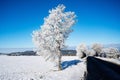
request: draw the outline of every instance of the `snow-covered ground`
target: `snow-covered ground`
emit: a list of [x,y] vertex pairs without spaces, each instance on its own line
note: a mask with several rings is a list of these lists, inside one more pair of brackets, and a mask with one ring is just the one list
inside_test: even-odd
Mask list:
[[[43,57],[39,56],[0,56],[0,80],[79,80],[83,78],[84,74],[85,70],[86,72],[86,67],[84,61],[79,62],[77,65],[73,65],[68,67],[65,69],[61,71],[55,71],[55,69],[54,64],[48,61],[46,62]],[[78,60],[78,58],[74,56],[64,56],[62,59],[63,62],[66,61]]]
[[105,61],[107,61],[113,63],[120,65],[120,59],[107,58],[96,57]]

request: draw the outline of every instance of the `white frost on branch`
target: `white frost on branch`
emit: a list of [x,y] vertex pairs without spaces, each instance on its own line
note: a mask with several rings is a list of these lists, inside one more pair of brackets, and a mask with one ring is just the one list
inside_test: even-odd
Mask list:
[[61,53],[59,52],[63,47],[64,49],[65,44],[65,40],[67,39],[70,32],[72,32],[71,26],[72,27],[76,21],[75,19],[76,17],[75,13],[70,11],[69,12],[65,12],[65,6],[63,5],[58,5],[57,7],[51,10],[49,10],[49,17],[48,15],[45,19],[44,17],[44,23],[41,27],[41,29],[34,31],[33,32],[33,36],[32,34],[33,40],[33,41],[37,49],[37,54],[44,56],[47,59],[54,60],[60,56],[62,55],[58,53]]
[[98,57],[101,53],[103,46],[102,45],[98,43],[94,43],[91,47],[96,53],[96,54]]
[[114,58],[118,58],[119,56],[119,50],[117,48],[109,47],[110,48],[106,48],[102,49],[101,53],[103,53],[107,56],[105,57]]
[[76,47],[77,55],[79,58],[83,58],[86,57],[87,46],[83,43],[81,44]]
[[86,56],[95,56],[96,54],[94,50],[93,49],[89,49],[87,50],[86,51]]

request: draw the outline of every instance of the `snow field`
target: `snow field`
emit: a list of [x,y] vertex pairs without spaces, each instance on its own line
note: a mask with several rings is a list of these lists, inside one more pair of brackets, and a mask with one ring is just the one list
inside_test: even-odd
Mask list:
[[[61,71],[53,71],[56,70],[53,63],[48,61],[46,62],[43,57],[39,56],[0,56],[0,80],[80,80],[82,76],[83,77],[85,70],[86,72],[86,67],[84,62],[81,62],[76,65],[70,66],[67,68]],[[66,61],[78,59],[77,57],[73,56],[63,56],[62,61]]]

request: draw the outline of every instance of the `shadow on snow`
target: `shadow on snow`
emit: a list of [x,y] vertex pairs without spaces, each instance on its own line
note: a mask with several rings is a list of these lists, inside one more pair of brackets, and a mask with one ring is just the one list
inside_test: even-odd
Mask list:
[[78,60],[72,60],[70,61],[65,61],[61,63],[62,68],[63,70],[69,67],[70,66],[76,65],[80,62],[82,61]]

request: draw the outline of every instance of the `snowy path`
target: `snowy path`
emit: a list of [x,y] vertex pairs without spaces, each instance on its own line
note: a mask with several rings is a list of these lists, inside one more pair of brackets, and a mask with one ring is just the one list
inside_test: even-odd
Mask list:
[[[80,62],[79,64],[72,66],[69,67],[64,70],[60,71],[53,71],[55,67],[53,67],[53,63],[49,62],[46,62],[42,57],[38,56],[0,56],[0,80],[80,80],[81,76],[82,78],[84,74],[83,74],[86,69],[86,67],[84,63],[85,62]],[[71,56],[73,57],[69,56],[67,56],[62,58],[62,61],[67,61],[77,59],[77,57]]]

